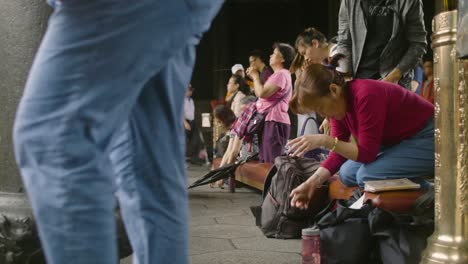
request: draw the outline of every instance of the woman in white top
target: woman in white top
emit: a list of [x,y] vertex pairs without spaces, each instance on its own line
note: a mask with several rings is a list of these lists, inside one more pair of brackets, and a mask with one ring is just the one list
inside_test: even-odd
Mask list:
[[240,100],[246,96],[247,95],[249,95],[249,88],[245,82],[244,78],[243,77],[239,75],[233,74],[230,78],[227,84],[227,92],[233,95],[228,99],[228,103],[230,106],[236,117],[237,117],[241,114]]

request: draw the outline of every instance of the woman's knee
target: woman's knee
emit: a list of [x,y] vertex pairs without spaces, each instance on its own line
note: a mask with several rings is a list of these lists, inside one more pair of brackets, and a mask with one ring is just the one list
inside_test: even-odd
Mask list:
[[377,172],[373,166],[368,165],[364,165],[357,171],[356,175],[356,179],[357,183],[360,187],[364,187],[365,182],[367,181],[376,180],[376,179]]
[[356,186],[357,182],[356,181],[356,172],[359,168],[356,162],[350,162],[348,161],[343,164],[340,169],[339,174],[340,179],[344,185],[348,186],[348,187],[352,186]]

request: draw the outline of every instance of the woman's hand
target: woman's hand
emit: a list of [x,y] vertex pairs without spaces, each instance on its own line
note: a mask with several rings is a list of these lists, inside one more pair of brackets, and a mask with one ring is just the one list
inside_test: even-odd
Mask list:
[[308,59],[304,59],[303,63],[301,68],[303,72],[310,64],[311,66],[312,62],[312,61]]
[[327,118],[325,118],[319,128],[319,131],[323,132],[326,135],[330,135],[330,124]]
[[250,67],[246,70],[246,74],[253,80],[259,79],[259,71],[256,69],[252,67]]
[[189,122],[184,119],[184,126],[185,130],[190,131],[191,131],[191,128],[189,123],[187,123]]
[[324,145],[326,135],[316,134],[312,134],[314,135],[306,135],[299,137],[296,138],[288,142],[287,146],[289,150],[288,153],[292,156],[294,156],[303,157],[305,153],[306,153],[311,150]]
[[292,191],[290,195],[291,200],[290,204],[292,207],[296,207],[300,209],[307,209],[311,198],[316,188],[316,186],[308,181],[306,181],[297,187],[293,190]]
[[390,72],[386,77],[382,79],[384,81],[393,83],[398,84],[398,83],[402,77],[402,74],[399,68],[396,68]]

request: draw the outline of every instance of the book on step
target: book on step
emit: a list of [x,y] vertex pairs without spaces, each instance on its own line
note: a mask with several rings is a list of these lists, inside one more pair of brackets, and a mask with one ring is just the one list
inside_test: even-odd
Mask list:
[[410,180],[407,178],[401,178],[399,179],[376,180],[374,181],[365,181],[364,190],[370,192],[392,191],[397,190],[407,190],[418,189],[421,187],[420,184],[415,183]]

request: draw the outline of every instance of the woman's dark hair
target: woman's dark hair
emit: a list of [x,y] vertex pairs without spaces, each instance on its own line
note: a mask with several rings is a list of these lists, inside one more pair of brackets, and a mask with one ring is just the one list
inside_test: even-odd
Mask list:
[[324,34],[315,28],[314,27],[310,27],[308,28],[307,28],[297,36],[295,43],[295,48],[297,49],[298,48],[300,44],[310,45],[314,39],[322,43],[326,43],[327,39]]
[[[311,44],[313,40],[316,40],[323,44],[327,42],[327,39],[324,34],[315,28],[314,27],[311,27],[307,28],[297,36],[295,43],[295,47],[297,51],[298,47],[302,44],[309,45]],[[304,62],[304,56],[303,56],[298,52],[297,52],[295,57],[291,64],[290,71],[292,73],[296,72],[297,70],[301,68]]]
[[217,105],[214,110],[214,117],[220,121],[223,125],[225,127],[229,129],[236,119],[236,117],[233,111],[228,106],[224,105]]
[[253,50],[249,53],[249,57],[250,56],[258,58],[264,63],[266,62],[264,53],[260,50],[256,49],[257,50]]
[[278,49],[284,59],[283,66],[285,69],[289,69],[293,60],[295,55],[295,51],[293,47],[291,45],[284,43],[276,43],[273,45],[273,49]]
[[346,83],[342,74],[335,69],[339,66],[339,60],[345,57],[343,54],[337,54],[328,59],[328,64],[324,65],[322,64],[311,64],[306,67],[297,82],[295,91],[289,103],[289,106],[293,113],[302,114],[309,112],[309,110],[304,106],[318,97],[327,96],[330,92],[329,88],[332,83],[342,87],[346,91]]
[[239,75],[235,74],[232,74],[230,78],[233,78],[235,82],[235,83],[239,85],[239,91],[240,91],[246,95],[249,95],[250,93],[250,88],[246,83],[243,77]]

